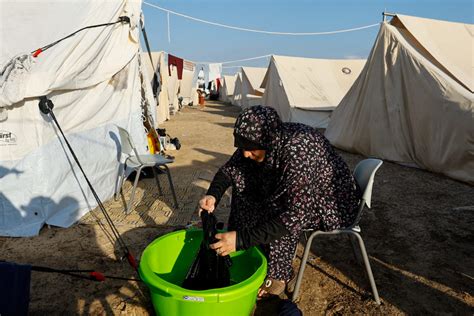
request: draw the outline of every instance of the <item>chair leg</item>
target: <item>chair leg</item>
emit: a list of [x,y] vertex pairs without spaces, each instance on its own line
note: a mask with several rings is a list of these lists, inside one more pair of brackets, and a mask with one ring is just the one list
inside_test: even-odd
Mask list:
[[303,256],[301,260],[300,266],[297,277],[292,297],[292,301],[295,302],[297,301],[301,284],[302,281],[305,268],[308,258],[313,239],[317,235],[317,231],[311,234],[306,243],[304,252]]
[[138,182],[143,166],[139,166],[141,167],[137,170],[136,169],[136,174],[130,198],[128,203],[126,207],[126,212],[124,213],[129,214],[131,211],[131,206],[132,208],[135,193]]
[[360,249],[362,254],[365,266],[367,275],[371,286],[374,298],[376,302],[376,303],[380,305],[380,300],[375,282],[370,264],[366,250],[365,245],[362,238],[358,233],[354,232],[350,233],[354,235],[358,238]]
[[[307,231],[303,231],[303,235],[305,240],[305,246],[308,240],[308,234],[307,236],[308,232]],[[294,261],[297,255],[297,246],[293,255],[293,259]]]
[[172,193],[175,205],[175,208],[178,209],[178,203],[174,187],[170,171],[168,167],[169,166],[164,165],[163,166],[165,169],[166,173],[168,177],[169,182],[171,191]]
[[158,175],[155,169],[155,167],[152,167],[152,171],[154,175],[155,180],[157,185],[158,191],[160,196],[163,196],[163,193],[161,185],[159,181]]
[[115,191],[114,194],[114,200],[116,201],[118,197],[118,196],[122,191],[122,189],[125,178],[126,165],[124,165],[122,171],[121,169],[121,173],[119,169],[118,177],[116,185],[117,186]]
[[354,257],[357,263],[362,266],[363,262],[362,263],[362,258],[361,258],[356,246],[358,245],[354,239],[354,237],[350,234],[347,235],[352,248]]

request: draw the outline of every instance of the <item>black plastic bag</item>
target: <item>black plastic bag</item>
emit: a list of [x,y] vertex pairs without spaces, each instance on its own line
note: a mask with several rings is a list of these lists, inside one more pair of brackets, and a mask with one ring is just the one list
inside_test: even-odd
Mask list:
[[209,245],[219,241],[214,237],[217,233],[217,220],[214,214],[206,212],[204,209],[201,213],[201,217],[204,237],[197,255],[187,274],[182,287],[191,290],[205,290],[225,287],[230,285],[230,273],[229,269],[232,264],[230,257],[228,255],[223,257],[218,255],[215,250],[210,248]]

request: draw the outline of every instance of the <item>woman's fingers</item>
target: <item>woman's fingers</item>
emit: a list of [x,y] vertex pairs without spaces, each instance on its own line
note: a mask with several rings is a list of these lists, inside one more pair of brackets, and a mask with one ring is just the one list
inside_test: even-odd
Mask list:
[[199,202],[200,209],[199,211],[199,215],[203,209],[208,211],[209,212],[213,212],[215,208],[215,203],[216,201],[214,197],[212,196],[204,196]]
[[236,234],[234,230],[230,232],[224,233],[219,233],[215,235],[215,238],[219,240],[219,241],[215,243],[210,245],[211,248],[216,250],[217,253],[222,256],[225,256],[235,251],[236,251],[235,246],[235,238]]

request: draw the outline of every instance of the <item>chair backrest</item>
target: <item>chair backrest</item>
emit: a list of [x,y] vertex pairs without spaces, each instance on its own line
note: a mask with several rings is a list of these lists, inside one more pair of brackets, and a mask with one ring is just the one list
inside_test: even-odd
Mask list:
[[366,159],[359,162],[355,168],[353,174],[355,179],[359,185],[363,193],[362,198],[362,202],[366,204],[370,209],[371,205],[371,201],[372,191],[374,179],[375,174],[379,167],[382,165],[383,161],[378,159]]
[[353,175],[363,193],[359,206],[358,212],[356,217],[354,221],[348,228],[352,228],[358,225],[362,215],[363,210],[366,204],[370,209],[371,205],[371,200],[373,184],[375,174],[379,167],[382,165],[383,161],[376,159],[366,159],[359,162],[356,166],[354,170]]
[[138,155],[136,151],[135,147],[129,135],[128,131],[121,127],[117,126],[119,133],[119,134],[121,141],[121,152],[129,156],[132,155],[132,151],[135,155]]

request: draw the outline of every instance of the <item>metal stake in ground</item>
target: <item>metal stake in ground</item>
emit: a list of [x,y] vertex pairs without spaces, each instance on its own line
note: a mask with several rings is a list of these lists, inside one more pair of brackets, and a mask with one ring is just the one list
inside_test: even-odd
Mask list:
[[126,257],[130,265],[137,271],[138,267],[137,263],[134,257],[131,253],[109,215],[84,171],[76,155],[64,134],[55,116],[53,111],[54,105],[52,101],[45,96],[40,96],[39,108],[43,114],[50,116],[59,130],[61,134],[64,139],[67,146],[84,177],[93,195],[96,200],[98,205],[102,212],[113,234],[120,246],[124,252],[124,257]]

